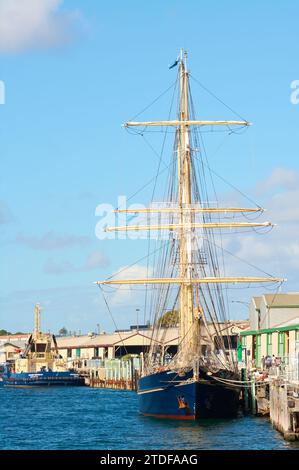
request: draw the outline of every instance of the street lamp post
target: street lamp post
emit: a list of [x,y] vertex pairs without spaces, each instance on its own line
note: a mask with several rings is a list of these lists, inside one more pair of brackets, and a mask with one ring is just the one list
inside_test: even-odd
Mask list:
[[140,310],[139,308],[136,308],[136,312],[137,322],[137,331],[139,331],[139,323],[138,314]]

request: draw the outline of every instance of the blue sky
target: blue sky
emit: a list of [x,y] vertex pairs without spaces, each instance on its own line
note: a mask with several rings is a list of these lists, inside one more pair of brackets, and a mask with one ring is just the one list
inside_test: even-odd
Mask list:
[[[265,242],[248,237],[235,247],[235,252],[251,258],[265,270],[288,278],[287,291],[299,290],[296,280],[299,267],[298,214],[296,203],[299,197],[298,168],[298,143],[299,105],[290,103],[291,82],[299,78],[297,54],[298,34],[298,6],[296,1],[275,2],[199,1],[104,2],[68,0],[24,0],[25,9],[18,10],[20,2],[1,0],[0,5],[0,78],[6,85],[6,104],[0,106],[0,147],[1,163],[0,186],[0,240],[1,244],[0,327],[12,330],[31,330],[34,303],[39,301],[44,309],[43,327],[55,331],[64,325],[71,330],[93,331],[98,323],[107,331],[114,326],[92,281],[106,277],[145,254],[145,242],[98,240],[95,236],[95,209],[98,204],[109,203],[116,206],[118,195],[130,195],[155,173],[157,159],[140,138],[132,136],[121,128],[121,123],[132,117],[174,82],[176,71],[167,69],[182,46],[188,51],[191,73],[225,102],[255,124],[245,135],[236,136],[209,160],[212,168],[260,203],[270,208],[269,213],[279,224],[277,234],[269,235]],[[194,83],[193,92],[199,114],[205,118],[222,119],[235,117],[227,109],[207,95]],[[116,304],[113,312],[119,326],[123,327],[135,321],[135,311],[143,301],[131,294],[123,304]],[[166,96],[143,115],[146,119],[167,117],[170,95]],[[246,307],[232,306],[232,317],[246,317]],[[150,191],[144,191],[131,202],[146,203],[150,198]],[[220,141],[217,136],[214,143],[209,137],[208,147],[212,156]],[[251,291],[236,293],[233,298],[248,301]],[[16,9],[8,10],[8,2]],[[15,21],[18,13],[22,22]]]

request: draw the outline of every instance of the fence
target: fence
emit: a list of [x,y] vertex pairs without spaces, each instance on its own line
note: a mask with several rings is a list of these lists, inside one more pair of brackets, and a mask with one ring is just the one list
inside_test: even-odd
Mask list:
[[109,388],[131,390],[136,390],[139,376],[140,366],[140,361],[138,357],[131,357],[127,359],[95,360],[87,361],[87,367],[89,370],[90,386],[96,388]]

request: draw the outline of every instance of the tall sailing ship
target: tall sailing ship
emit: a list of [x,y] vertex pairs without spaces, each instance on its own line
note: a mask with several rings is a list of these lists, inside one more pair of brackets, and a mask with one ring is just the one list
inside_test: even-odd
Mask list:
[[[247,120],[231,121],[204,121],[196,118],[192,101],[187,64],[187,53],[182,51],[174,65],[178,65],[178,114],[175,120],[160,121],[126,122],[123,127],[133,129],[139,126],[143,132],[148,129],[164,129],[174,134],[174,143],[171,162],[169,168],[169,182],[165,204],[152,204],[146,209],[120,209],[116,211],[138,216],[138,224],[106,228],[107,231],[151,231],[167,233],[167,239],[159,240],[160,246],[155,250],[155,277],[136,279],[120,279],[119,274],[104,281],[97,281],[98,287],[144,286],[147,298],[151,295],[150,305],[153,322],[152,343],[144,357],[138,391],[140,411],[143,415],[186,420],[235,416],[238,409],[241,384],[236,357],[229,345],[225,344],[224,335],[229,340],[228,323],[225,286],[240,284],[244,287],[252,283],[282,283],[282,279],[271,277],[228,277],[225,273],[225,266],[221,265],[217,243],[217,235],[227,228],[231,234],[234,230],[273,227],[270,222],[247,221],[250,215],[257,216],[263,212],[262,207],[221,207],[217,204],[209,204],[206,180],[209,167],[204,161],[201,134],[203,129],[245,128],[251,124]],[[161,319],[171,302],[173,315],[177,317],[179,335],[177,351],[171,358],[164,343],[165,331]],[[216,347],[202,348],[203,344],[210,344]],[[142,216],[146,218],[147,223],[139,223]]]

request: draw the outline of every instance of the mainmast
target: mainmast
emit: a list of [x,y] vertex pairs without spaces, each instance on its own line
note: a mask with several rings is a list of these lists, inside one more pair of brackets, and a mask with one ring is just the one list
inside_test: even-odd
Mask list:
[[198,346],[196,339],[198,337],[199,323],[195,317],[194,313],[193,296],[193,287],[192,280],[193,274],[192,251],[192,219],[191,206],[192,202],[191,181],[191,160],[190,149],[189,128],[188,124],[189,118],[188,93],[188,86],[187,53],[181,51],[181,56],[179,65],[180,85],[180,100],[179,117],[181,124],[178,129],[178,204],[180,211],[180,224],[182,228],[178,230],[179,242],[179,273],[181,278],[187,281],[181,284],[180,289],[180,352],[183,357],[185,353],[189,352],[193,354]]

